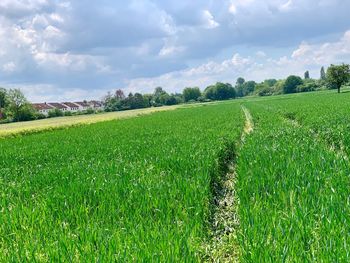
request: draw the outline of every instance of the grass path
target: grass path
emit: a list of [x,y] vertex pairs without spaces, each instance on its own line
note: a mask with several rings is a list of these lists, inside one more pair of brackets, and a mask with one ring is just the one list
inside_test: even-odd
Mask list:
[[242,109],[245,115],[246,120],[244,128],[244,132],[242,134],[243,138],[242,136],[243,141],[245,136],[250,134],[254,129],[254,124],[253,119],[248,109],[244,106],[242,106]]
[[234,148],[232,159],[227,165],[228,171],[223,177],[221,182],[218,183],[218,186],[215,190],[215,203],[212,227],[213,231],[212,242],[210,250],[211,255],[210,260],[212,262],[239,262],[239,248],[237,244],[237,235],[236,231],[239,226],[238,208],[239,202],[238,196],[235,187],[237,178],[236,167],[237,149],[239,150],[244,144],[246,136],[253,132],[254,128],[253,119],[249,111],[246,107],[242,106],[241,107],[245,117],[245,124],[242,132],[240,141],[235,143],[237,145],[230,145],[228,146]]

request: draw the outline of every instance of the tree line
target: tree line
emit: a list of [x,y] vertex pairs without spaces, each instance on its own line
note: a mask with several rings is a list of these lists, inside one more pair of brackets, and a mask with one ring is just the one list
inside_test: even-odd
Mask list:
[[13,89],[7,90],[3,88],[0,88],[0,122],[14,122],[32,120],[37,119],[39,114],[35,110],[31,104],[26,98],[22,92],[18,89]]
[[167,105],[174,105],[183,103],[206,102],[220,100],[234,99],[235,98],[255,95],[258,96],[265,96],[303,92],[307,92],[330,89],[337,89],[339,93],[341,86],[348,84],[350,80],[350,68],[348,64],[343,64],[339,65],[331,65],[326,71],[324,67],[321,68],[319,79],[312,79],[308,70],[304,74],[304,79],[299,76],[292,75],[284,79],[279,80],[273,79],[268,79],[258,83],[254,81],[247,81],[241,77],[238,78],[234,86],[229,83],[223,83],[219,82],[209,86],[202,92],[198,87],[187,87],[180,93],[169,94],[161,87],[157,87],[152,94],[129,93],[126,97],[122,90],[118,89],[114,94],[108,93],[104,99],[105,107],[105,111],[114,111],[152,107],[157,107]]
[[[303,77],[292,75],[280,80],[274,79],[267,79],[259,83],[252,81],[247,81],[241,77],[238,78],[234,86],[229,83],[223,83],[219,82],[209,86],[202,91],[197,87],[187,87],[180,93],[168,93],[161,87],[155,88],[154,92],[149,94],[134,93],[130,93],[126,96],[120,88],[113,93],[108,93],[103,99],[105,111],[109,112],[152,107],[158,107],[166,105],[175,105],[184,103],[208,102],[212,101],[233,99],[248,96],[266,96],[331,89],[337,89],[338,93],[343,85],[350,85],[350,65],[345,64],[339,65],[330,65],[326,72],[325,67],[321,67],[319,79],[311,79],[309,71],[305,72]],[[19,89],[13,89],[7,90],[0,87],[0,122],[23,121],[43,118],[44,116],[36,111],[28,101]],[[63,113],[52,112],[48,117],[62,116]],[[87,111],[86,114],[95,113],[94,111]]]

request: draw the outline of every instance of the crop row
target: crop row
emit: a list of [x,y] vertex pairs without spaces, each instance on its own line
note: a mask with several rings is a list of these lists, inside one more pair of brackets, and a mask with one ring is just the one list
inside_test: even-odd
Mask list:
[[197,261],[203,242],[207,237],[212,192],[210,186],[211,178],[218,173],[218,157],[224,146],[224,141],[233,141],[239,138],[243,125],[243,115],[238,104],[229,103],[164,112],[138,118],[108,122],[8,139],[0,141],[0,258],[5,261],[94,261],[109,262],[114,260],[123,261]]
[[[256,262],[348,262],[350,258],[350,198],[349,175],[350,169],[348,161],[338,157],[334,152],[329,150],[328,144],[316,140],[308,127],[296,126],[294,122],[287,121],[281,111],[288,112],[296,112],[295,105],[288,108],[296,98],[292,98],[279,101],[270,100],[246,103],[246,107],[251,111],[255,124],[254,132],[246,138],[246,142],[239,155],[237,166],[238,181],[236,185],[240,203],[239,208],[240,228],[238,236],[241,256],[241,261]],[[310,101],[308,105],[312,104],[314,98],[309,97]]]

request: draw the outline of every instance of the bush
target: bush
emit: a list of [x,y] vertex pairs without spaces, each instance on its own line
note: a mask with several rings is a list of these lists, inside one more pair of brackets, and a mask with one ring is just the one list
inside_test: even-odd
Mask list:
[[15,114],[14,113],[13,120],[16,121],[28,121],[36,119],[36,115],[35,111],[31,105],[30,104],[26,104],[22,106],[21,106]]
[[66,111],[65,113],[64,111],[64,116],[72,116],[73,115],[71,111]]
[[306,83],[297,87],[297,92],[306,92],[315,91],[317,88],[318,87],[316,83],[312,82],[310,83]]
[[49,111],[48,113],[48,117],[50,118],[55,117],[59,117],[64,116],[64,114],[62,110],[56,108],[54,109]]
[[41,119],[45,119],[46,117],[47,116],[41,113],[37,112],[35,115],[35,119],[40,120]]
[[274,88],[272,87],[264,87],[259,90],[258,91],[258,95],[261,96],[270,96],[274,94]]
[[87,114],[94,114],[95,112],[95,110],[91,108],[89,108],[84,112]]

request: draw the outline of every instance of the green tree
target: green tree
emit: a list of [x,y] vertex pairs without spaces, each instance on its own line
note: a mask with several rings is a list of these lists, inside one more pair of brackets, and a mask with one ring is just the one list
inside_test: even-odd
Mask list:
[[241,77],[239,77],[236,82],[236,85],[243,85],[245,83],[245,79]]
[[22,92],[18,89],[10,89],[8,93],[8,104],[7,108],[14,121],[25,121],[30,120],[35,118],[35,111],[32,106],[27,100]]
[[121,100],[118,100],[116,94],[114,95],[112,95],[109,91],[106,96],[105,96],[103,100],[104,104],[104,108],[106,112],[109,112],[116,111],[120,110],[121,106]]
[[273,87],[278,81],[275,79],[267,79],[263,81],[263,84],[267,87]]
[[290,75],[286,80],[283,86],[283,93],[287,94],[290,93],[294,93],[298,90],[297,89],[298,86],[303,84],[303,80],[298,76]]
[[236,96],[236,92],[232,85],[227,83],[226,84],[218,82],[214,85],[209,86],[206,88],[204,93],[206,98],[212,100],[225,100],[233,98],[237,97]]
[[122,100],[125,99],[125,95],[123,91],[121,89],[117,89],[119,90],[116,90],[114,97],[118,100]]
[[320,72],[320,79],[322,80],[326,80],[326,75],[324,67],[322,65]]
[[185,102],[187,102],[191,100],[199,100],[197,99],[201,96],[201,92],[199,88],[197,87],[188,87],[183,90],[183,97]]
[[350,77],[350,65],[348,64],[342,64],[340,65],[331,65],[327,70],[327,81],[330,86],[338,90],[338,93],[340,93],[340,90],[341,86],[345,84],[349,81]]
[[164,91],[162,87],[157,87],[154,92],[153,94],[154,100],[153,98],[154,102],[154,106],[159,106],[164,105],[164,101],[166,97],[166,95],[168,95],[166,91]]
[[154,92],[154,96],[157,97],[159,97],[164,94],[168,92],[164,91],[162,87],[157,87]]
[[257,84],[256,83],[255,81],[249,81],[245,82],[242,86],[243,86],[242,95],[245,96],[249,95],[253,93],[255,89]]
[[0,87],[0,109],[2,109],[6,107],[7,101],[7,93],[6,89]]
[[2,88],[0,88],[0,120],[4,118],[5,115],[4,114],[5,109],[7,105],[8,100],[7,99],[7,93],[6,89]]
[[306,71],[304,74],[304,79],[310,79],[310,76],[309,71]]

